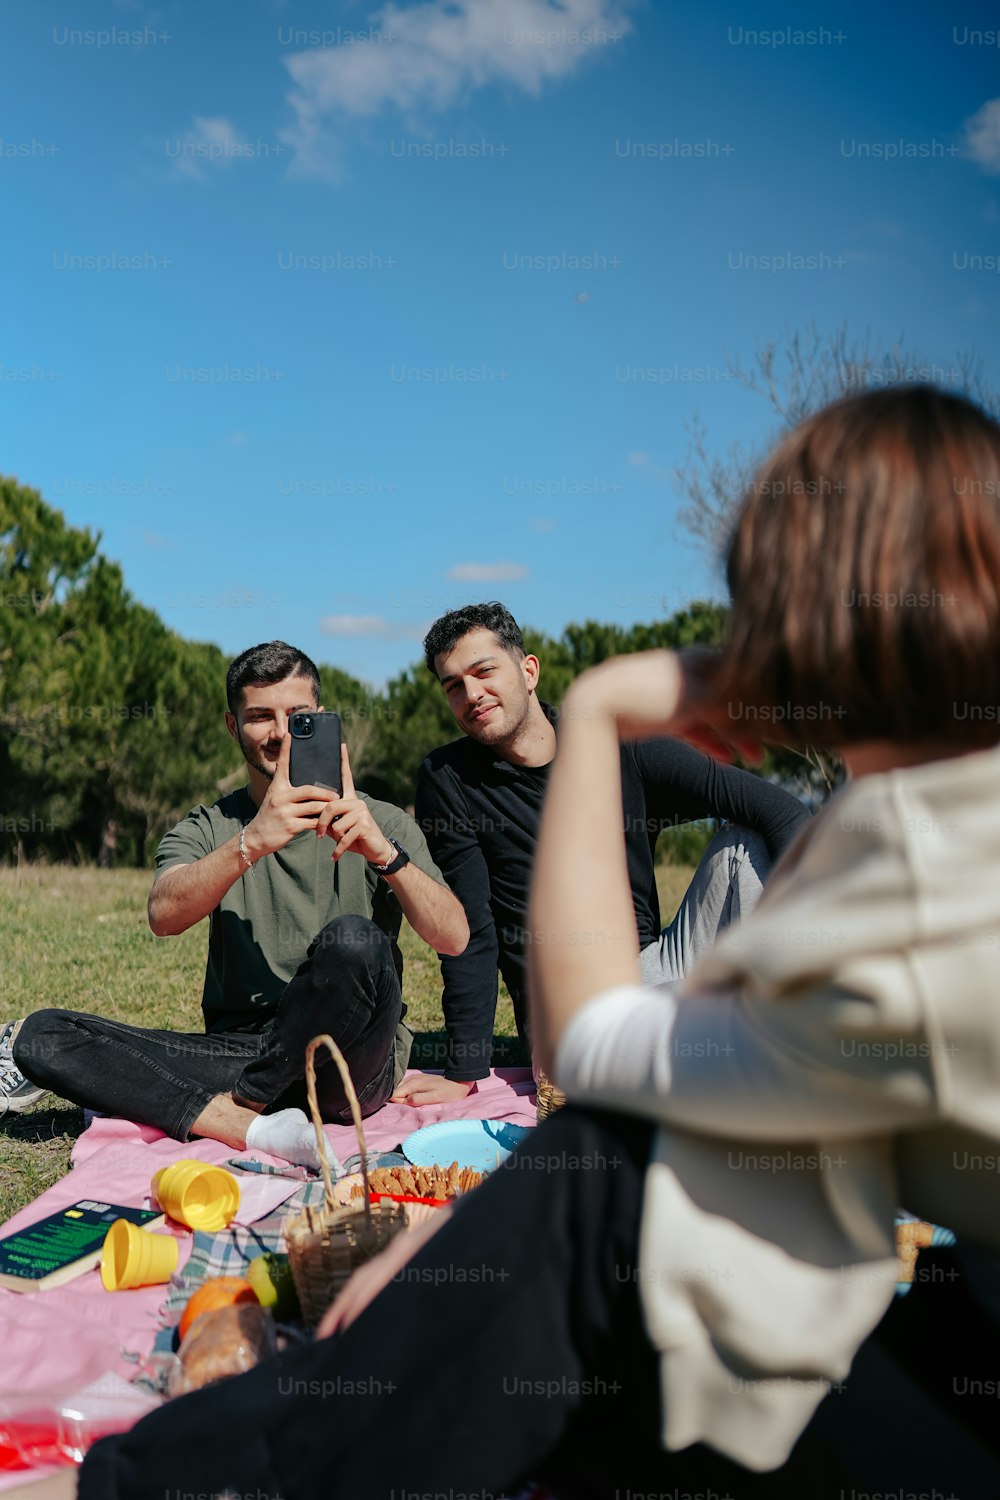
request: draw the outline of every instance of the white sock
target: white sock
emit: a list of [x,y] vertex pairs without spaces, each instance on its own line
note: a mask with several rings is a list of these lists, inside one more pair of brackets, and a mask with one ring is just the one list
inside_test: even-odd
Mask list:
[[[314,1127],[301,1109],[288,1108],[273,1114],[259,1114],[247,1129],[247,1146],[281,1158],[295,1164],[307,1166],[319,1170],[320,1164]],[[332,1176],[339,1176],[342,1171],[341,1165],[332,1151],[327,1147]]]

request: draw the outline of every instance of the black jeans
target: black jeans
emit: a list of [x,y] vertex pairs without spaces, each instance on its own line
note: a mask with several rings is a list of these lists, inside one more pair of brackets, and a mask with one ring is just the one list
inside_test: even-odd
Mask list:
[[[257,1033],[191,1034],[140,1028],[69,1010],[44,1009],[26,1018],[14,1043],[14,1061],[26,1078],[79,1105],[157,1127],[178,1140],[188,1140],[190,1127],[213,1097],[230,1092],[273,1109],[306,1105],[304,1059],[307,1043],[319,1033],[330,1033],[345,1055],[364,1116],[373,1113],[387,1101],[395,1085],[395,1036],[403,1005],[390,940],[373,922],[358,915],[342,915],[329,922],[314,939],[301,966],[282,994],[275,1014]],[[325,1048],[317,1052],[317,1097],[322,1116],[331,1121],[351,1119],[339,1073]]]

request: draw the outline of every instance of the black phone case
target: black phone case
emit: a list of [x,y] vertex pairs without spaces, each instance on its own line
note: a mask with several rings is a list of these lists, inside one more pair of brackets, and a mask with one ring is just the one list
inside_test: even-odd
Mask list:
[[342,728],[340,716],[336,712],[310,712],[314,725],[313,736],[304,739],[291,737],[289,779],[292,785],[318,785],[342,794],[341,744]]

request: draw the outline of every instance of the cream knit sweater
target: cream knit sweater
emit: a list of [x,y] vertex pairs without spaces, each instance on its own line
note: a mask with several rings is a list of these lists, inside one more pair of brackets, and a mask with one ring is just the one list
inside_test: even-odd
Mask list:
[[780,1466],[830,1384],[846,1376],[854,1354],[889,1305],[895,1282],[894,1211],[898,1203],[989,1249],[1000,1247],[1000,752],[993,750],[860,779],[845,786],[788,850],[755,913],[726,933],[677,993],[629,986],[597,996],[572,1020],[559,1046],[555,1078],[571,1097],[651,1117],[662,1123],[647,1174],[638,1271],[648,1334],[662,1354],[663,1442],[673,1450],[702,1439],[753,1469]]

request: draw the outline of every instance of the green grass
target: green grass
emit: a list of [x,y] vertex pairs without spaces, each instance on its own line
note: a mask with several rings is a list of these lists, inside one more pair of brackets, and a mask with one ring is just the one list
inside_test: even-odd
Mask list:
[[[18,871],[0,868],[0,928],[5,938],[0,1022],[52,1005],[98,1014],[136,1025],[197,1032],[202,1029],[200,1003],[208,929],[204,923],[175,938],[155,939],[148,929],[145,908],[151,877],[146,871],[27,866]],[[73,1144],[83,1128],[83,1111],[47,1094],[32,1110],[0,1120],[0,1223],[66,1173]],[[405,963],[404,987],[409,1023],[417,1035],[412,1061],[414,1066],[442,1066],[441,980],[437,956],[404,922],[400,941]],[[516,1037],[511,1002],[502,985],[496,1020],[495,1064],[517,1066],[527,1061]],[[661,909],[667,921],[691,877],[690,869],[665,865],[658,868]]]

